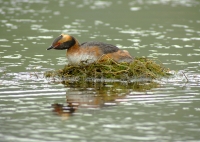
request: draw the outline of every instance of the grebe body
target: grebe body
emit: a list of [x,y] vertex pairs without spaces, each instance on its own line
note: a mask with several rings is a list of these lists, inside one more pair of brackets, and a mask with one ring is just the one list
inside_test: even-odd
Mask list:
[[131,62],[133,61],[133,57],[125,50],[121,50],[117,47],[113,45],[104,43],[102,42],[95,42],[93,41],[89,42],[85,42],[81,44],[72,36],[63,34],[62,34],[54,40],[52,44],[47,50],[53,49],[60,50],[65,50],[67,49],[66,55],[68,60],[70,64],[80,64],[81,62],[90,63],[97,61],[106,60],[110,58],[117,62]]

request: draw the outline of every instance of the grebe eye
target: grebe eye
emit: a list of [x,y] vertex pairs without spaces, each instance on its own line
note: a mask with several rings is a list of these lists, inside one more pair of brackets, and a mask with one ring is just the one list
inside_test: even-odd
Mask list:
[[52,44],[53,45],[55,46],[59,43],[60,46],[60,43],[58,41],[62,39],[64,37],[61,35],[55,39]]
[[57,42],[55,45],[56,47],[60,45],[62,43]]

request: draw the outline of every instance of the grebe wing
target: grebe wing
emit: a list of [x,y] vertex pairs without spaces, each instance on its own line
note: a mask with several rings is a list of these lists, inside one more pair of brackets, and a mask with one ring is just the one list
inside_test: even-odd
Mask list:
[[101,42],[96,42],[93,41],[89,42],[85,42],[80,45],[82,47],[80,48],[89,47],[99,47],[102,51],[105,55],[106,54],[116,52],[120,49],[119,48],[113,45]]

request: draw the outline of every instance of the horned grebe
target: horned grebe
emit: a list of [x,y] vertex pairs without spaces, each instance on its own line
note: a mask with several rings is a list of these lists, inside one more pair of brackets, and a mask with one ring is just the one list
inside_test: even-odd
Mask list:
[[133,61],[133,57],[129,54],[129,52],[125,50],[121,50],[117,47],[113,45],[104,43],[102,42],[91,41],[89,42],[85,42],[81,44],[72,36],[64,34],[62,34],[54,40],[52,44],[47,50],[54,49],[59,50],[63,50],[67,49],[66,55],[69,62],[69,64],[78,64],[82,62],[90,63],[101,60],[105,60],[110,58],[117,62],[127,62],[129,63]]

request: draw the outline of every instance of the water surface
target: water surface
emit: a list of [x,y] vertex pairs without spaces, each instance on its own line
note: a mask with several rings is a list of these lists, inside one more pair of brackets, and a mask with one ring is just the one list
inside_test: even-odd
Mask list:
[[[84,1],[54,0],[49,1],[43,0],[34,0],[29,1],[23,0],[12,1],[0,0],[0,94],[0,139],[5,142],[12,141],[22,142],[49,141],[121,141],[200,141],[200,104],[200,41],[200,19],[199,15],[200,3],[196,0],[184,0],[180,1],[168,0],[141,1],[127,0],[126,2],[119,0],[115,1],[83,0]],[[74,84],[63,85],[60,80],[53,81],[44,78],[43,74],[45,71],[63,68],[67,61],[64,51],[46,51],[52,40],[62,33],[71,34],[81,42],[90,41],[101,41],[116,45],[129,51],[131,55],[139,57],[144,56],[158,60],[165,66],[176,72],[176,76],[172,78],[158,80],[153,83],[147,82],[142,82],[130,84],[122,83],[107,83],[103,84],[99,83],[78,85]],[[58,103],[67,106],[70,101],[74,103],[79,102],[79,106],[72,117],[68,112],[58,114],[53,112],[52,104]]]

